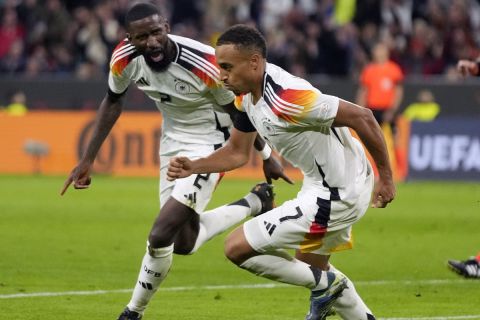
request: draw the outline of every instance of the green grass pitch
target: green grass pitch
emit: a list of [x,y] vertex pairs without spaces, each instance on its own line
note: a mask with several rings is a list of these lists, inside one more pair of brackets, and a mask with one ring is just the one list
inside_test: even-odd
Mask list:
[[[115,319],[129,300],[144,251],[146,237],[158,208],[157,179],[94,177],[92,188],[81,191],[70,189],[64,197],[58,196],[65,177],[0,176],[0,318],[22,320],[55,319],[68,320]],[[480,280],[464,280],[446,268],[446,260],[450,258],[464,259],[480,250],[480,185],[472,183],[410,183],[398,185],[397,199],[386,209],[371,209],[354,227],[354,249],[333,255],[332,262],[353,280],[362,297],[380,319],[480,319]],[[144,319],[235,319],[284,320],[303,319],[308,307],[308,290],[290,286],[266,287],[274,282],[254,276],[236,267],[223,257],[224,234],[208,243],[197,254],[187,257],[175,256],[171,272],[148,308]],[[211,203],[211,208],[237,199],[253,186],[256,181],[232,180],[226,178],[217,190]],[[294,197],[300,185],[290,186],[279,181],[276,185],[277,204]]]

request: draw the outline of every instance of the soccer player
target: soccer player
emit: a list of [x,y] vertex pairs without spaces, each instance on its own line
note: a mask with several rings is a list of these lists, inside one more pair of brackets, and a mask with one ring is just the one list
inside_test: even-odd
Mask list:
[[[246,222],[231,233],[225,243],[225,255],[238,266],[254,274],[278,281],[306,287],[311,290],[310,309],[306,319],[324,319],[334,305],[336,312],[344,319],[366,320],[375,319],[372,313],[359,296],[350,280],[328,263],[332,252],[352,248],[351,235],[352,225],[363,216],[369,205],[373,191],[372,206],[383,208],[395,197],[395,190],[384,139],[380,128],[370,110],[330,95],[323,94],[309,83],[266,61],[266,41],[256,29],[245,25],[236,25],[224,32],[217,41],[216,56],[220,69],[220,76],[225,85],[237,95],[236,104],[244,113],[235,119],[232,134],[227,144],[208,156],[192,160],[187,157],[172,157],[167,174],[170,180],[186,177],[191,174],[221,172],[240,167],[247,162],[253,141],[257,132],[287,160],[302,170],[304,177],[303,186],[296,198]],[[375,189],[373,172],[360,142],[352,137],[349,128],[355,130],[370,152],[378,167],[379,175]],[[296,258],[292,257],[284,249],[296,248]]]
[[257,145],[263,149],[264,169],[268,183],[258,184],[243,198],[233,203],[203,213],[221,176],[219,173],[197,175],[174,182],[166,181],[166,174],[170,157],[180,155],[192,157],[206,156],[223,145],[229,134],[228,129],[232,122],[222,108],[223,107],[235,117],[234,94],[222,87],[213,48],[193,40],[169,34],[169,25],[153,4],[139,3],[130,8],[126,15],[127,38],[118,45],[112,54],[108,84],[108,91],[99,108],[93,135],[83,156],[66,181],[61,192],[63,195],[72,182],[77,190],[90,186],[92,165],[101,145],[111,130],[122,111],[122,99],[130,83],[133,82],[152,99],[163,114],[163,121],[160,154],[160,198],[161,208],[148,237],[147,250],[142,262],[137,282],[130,301],[118,320],[137,320],[141,318],[148,303],[169,271],[172,261],[172,253],[183,254],[193,254],[204,242],[247,217],[259,214],[272,208],[273,198],[271,179],[281,178],[291,183],[277,160],[269,155],[271,150],[260,138]]

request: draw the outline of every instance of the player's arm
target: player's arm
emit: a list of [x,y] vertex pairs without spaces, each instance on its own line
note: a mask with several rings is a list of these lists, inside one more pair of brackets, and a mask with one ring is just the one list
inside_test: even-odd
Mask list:
[[65,192],[73,181],[75,189],[87,189],[91,181],[90,174],[92,165],[101,146],[110,132],[122,111],[122,106],[123,94],[117,94],[109,90],[102,101],[96,116],[94,127],[93,134],[88,143],[85,151],[76,167],[72,170],[61,191],[62,196]]
[[393,182],[392,174],[386,144],[380,127],[373,116],[372,111],[347,101],[340,99],[337,113],[332,126],[344,126],[352,128],[358,135],[373,158],[378,169],[379,177],[374,192],[373,207],[384,207],[395,198],[395,186]]
[[250,157],[250,151],[255,139],[257,132],[243,132],[233,127],[230,137],[225,146],[217,150],[205,158],[201,158],[193,161],[186,157],[175,157],[170,160],[170,162],[167,174],[169,181],[186,177],[192,174],[219,172],[229,171],[242,166],[247,163]]
[[[254,145],[255,149],[259,152],[263,160],[263,171],[267,181],[267,183],[271,184],[272,180],[278,180],[280,177],[288,183],[293,184],[293,181],[285,174],[284,169],[280,161],[276,157],[272,155],[272,150],[268,144],[257,134],[255,138]],[[229,115],[233,122],[237,116],[242,114],[235,106],[233,102],[222,107]]]

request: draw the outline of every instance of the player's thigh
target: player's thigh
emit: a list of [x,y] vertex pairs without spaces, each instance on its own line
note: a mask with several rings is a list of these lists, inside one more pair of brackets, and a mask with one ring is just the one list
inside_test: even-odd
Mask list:
[[[159,187],[160,193],[160,204],[162,208],[171,196],[172,197],[181,203],[199,213],[203,212],[208,204],[219,181],[221,176],[219,173],[201,174],[195,174],[185,178],[174,180],[176,181],[168,181],[167,178],[168,165],[171,157],[161,156],[160,179],[160,183]],[[200,146],[195,150],[189,150],[188,152],[180,153],[178,155],[187,156],[192,159],[209,155],[214,150],[212,146]]]
[[331,253],[340,250],[352,248],[351,233],[351,223],[347,222],[340,228],[334,231],[329,231],[327,225],[329,216],[321,216],[321,211],[318,205],[318,199],[315,195],[307,196],[304,195],[292,200],[286,202],[280,206],[266,213],[248,221],[244,225],[245,236],[250,245],[258,252],[267,252],[270,250],[284,248],[296,249],[303,253],[313,253],[327,256]]
[[243,225],[245,236],[250,245],[258,252],[266,252],[273,249],[286,248],[298,248],[304,238],[305,234],[308,233],[312,224],[312,215],[314,218],[316,204],[313,198],[305,197],[302,197],[284,202],[281,206],[275,208],[244,223]]

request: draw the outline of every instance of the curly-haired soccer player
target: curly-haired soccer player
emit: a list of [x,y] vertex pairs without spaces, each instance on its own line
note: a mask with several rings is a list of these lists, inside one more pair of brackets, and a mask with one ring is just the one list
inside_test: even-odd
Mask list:
[[[186,157],[172,157],[168,173],[169,179],[173,180],[194,174],[227,171],[241,166],[246,163],[257,132],[286,159],[302,170],[304,177],[303,186],[297,197],[269,211],[246,222],[227,237],[225,248],[226,256],[239,267],[257,275],[277,281],[302,286],[311,290],[310,307],[306,320],[324,319],[333,306],[342,319],[368,320],[375,319],[372,313],[359,296],[350,280],[329,263],[329,257],[335,251],[352,248],[351,235],[352,225],[364,215],[370,203],[373,191],[373,207],[384,207],[394,199],[395,189],[385,143],[381,130],[370,110],[330,95],[323,94],[305,80],[294,76],[266,60],[266,43],[261,34],[254,28],[242,24],[230,28],[218,38],[216,52],[217,62],[220,67],[220,76],[225,85],[237,95],[237,107],[245,113],[235,119],[231,137],[225,146],[208,156],[193,160]],[[378,168],[379,176],[375,190],[373,172],[360,142],[351,135],[350,128],[355,130],[371,154]],[[296,258],[291,256],[283,249],[296,249]]]

